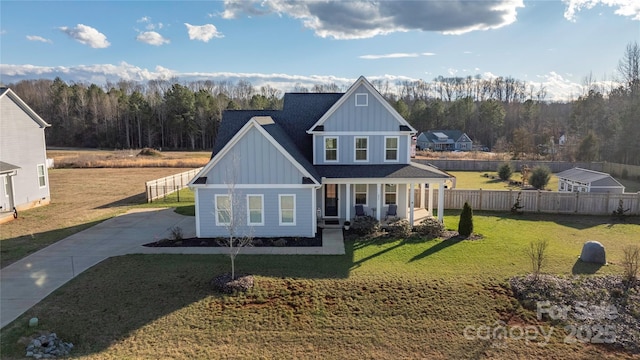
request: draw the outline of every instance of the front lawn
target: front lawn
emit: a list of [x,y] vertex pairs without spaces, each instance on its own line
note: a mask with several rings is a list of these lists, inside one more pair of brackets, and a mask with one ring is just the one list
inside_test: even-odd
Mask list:
[[[534,313],[520,307],[511,295],[507,280],[512,276],[528,273],[530,269],[525,250],[531,240],[548,239],[550,260],[545,272],[567,275],[575,273],[621,274],[622,247],[640,243],[639,218],[634,218],[625,223],[612,223],[609,217],[572,216],[527,214],[519,216],[491,213],[475,213],[474,218],[475,231],[485,237],[480,241],[454,241],[380,238],[346,242],[346,256],[237,256],[237,271],[256,275],[256,286],[246,294],[231,296],[216,294],[208,284],[215,275],[229,270],[229,259],[224,256],[190,255],[133,255],[111,258],[85,272],[55,292],[0,332],[1,358],[17,358],[24,355],[24,346],[18,344],[20,337],[34,332],[24,325],[33,315],[40,318],[39,330],[55,331],[61,339],[74,343],[73,356],[90,359],[105,358],[313,358],[343,359],[362,358],[425,358],[436,359],[465,358],[631,358],[631,355],[600,346],[580,343],[564,344],[566,334],[562,327],[556,327],[547,346],[540,337],[530,341],[522,338],[505,341],[485,340],[477,336],[470,338],[465,330],[492,327],[501,321],[512,327],[530,325],[550,327],[549,323],[537,323]],[[584,267],[576,260],[586,240],[598,240],[606,246],[609,265],[601,267]],[[444,214],[447,228],[457,229],[459,211]]]

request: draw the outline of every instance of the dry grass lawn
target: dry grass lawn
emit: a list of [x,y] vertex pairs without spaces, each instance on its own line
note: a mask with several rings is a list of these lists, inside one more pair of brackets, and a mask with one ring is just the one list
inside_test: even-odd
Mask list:
[[210,160],[211,152],[199,151],[201,152],[160,152],[152,151],[152,155],[141,155],[141,150],[137,149],[125,150],[101,150],[74,149],[70,150],[47,150],[47,157],[54,159],[56,168],[96,168],[151,167],[170,167],[195,168],[204,166]]

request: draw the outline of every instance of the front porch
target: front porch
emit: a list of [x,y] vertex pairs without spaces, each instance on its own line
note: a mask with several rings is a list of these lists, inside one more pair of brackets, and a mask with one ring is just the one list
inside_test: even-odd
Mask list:
[[[318,227],[325,229],[334,229],[343,228],[346,218],[332,219],[320,219],[318,222]],[[419,225],[422,220],[430,216],[429,210],[422,208],[414,208],[414,217],[413,226]],[[380,221],[381,227],[385,228],[392,218],[390,216],[387,220],[383,217]],[[353,218],[349,221],[353,222]]]

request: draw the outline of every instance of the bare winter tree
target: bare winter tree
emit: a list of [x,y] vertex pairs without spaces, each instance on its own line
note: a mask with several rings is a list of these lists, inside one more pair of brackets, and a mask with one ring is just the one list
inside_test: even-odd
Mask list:
[[[238,175],[239,159],[235,154],[232,158],[232,166],[226,170],[226,178],[227,192],[225,197],[218,197],[214,204],[214,215],[217,219],[218,223],[224,223],[227,230],[228,237],[221,240],[221,244],[227,247],[229,256],[231,263],[231,280],[235,280],[235,260],[241,249],[242,248],[251,245],[253,237],[253,229],[247,226],[248,222],[246,213],[252,214],[242,205],[243,193],[238,190],[236,186],[239,179]],[[247,202],[246,206],[250,206]]]
[[619,60],[618,69],[624,83],[632,90],[640,88],[640,45],[636,42],[628,44],[621,60]]

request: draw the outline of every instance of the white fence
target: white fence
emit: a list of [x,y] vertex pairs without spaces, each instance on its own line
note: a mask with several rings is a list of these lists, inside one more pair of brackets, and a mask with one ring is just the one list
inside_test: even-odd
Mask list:
[[178,191],[186,187],[189,182],[202,168],[199,168],[191,170],[185,172],[146,182],[146,192],[147,202],[152,202],[157,199],[165,197],[170,194]]
[[[628,215],[640,215],[640,192],[636,193],[611,194],[607,193],[582,193],[556,192],[529,190],[518,191],[508,190],[476,190],[446,189],[444,195],[445,200],[444,209],[461,209],[466,201],[474,210],[509,211],[515,203],[519,193],[521,193],[520,201],[521,211],[530,212],[599,215],[609,215],[618,209],[619,201],[623,200],[623,208]],[[437,197],[438,189],[434,189],[434,201]],[[425,196],[428,200],[428,191]]]

